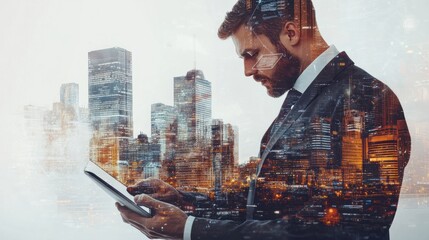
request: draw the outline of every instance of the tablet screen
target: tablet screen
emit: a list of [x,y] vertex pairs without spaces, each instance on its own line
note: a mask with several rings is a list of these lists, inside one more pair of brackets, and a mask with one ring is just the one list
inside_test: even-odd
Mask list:
[[111,175],[98,165],[91,161],[89,161],[85,169],[85,174],[89,176],[95,183],[105,191],[118,202],[127,207],[131,210],[137,213],[146,217],[151,217],[151,212],[149,208],[142,206],[137,206],[134,201],[134,197],[126,191],[126,185],[125,185],[114,178]]

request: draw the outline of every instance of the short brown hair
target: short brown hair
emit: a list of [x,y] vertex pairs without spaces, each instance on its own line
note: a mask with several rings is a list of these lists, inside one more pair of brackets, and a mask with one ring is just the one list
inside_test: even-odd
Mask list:
[[[225,39],[229,37],[243,24],[245,24],[250,27],[255,34],[263,34],[267,36],[273,44],[279,41],[279,36],[284,24],[288,21],[294,20],[294,12],[295,0],[279,0],[275,1],[271,0],[262,0],[260,4],[258,0],[238,0],[230,12],[228,12],[223,22],[218,30],[218,38]],[[269,3],[283,6],[278,17],[271,17],[267,19],[264,19],[262,11],[255,9],[260,5],[265,4]],[[300,2],[305,1],[307,5],[312,9],[313,7],[311,0],[300,0],[296,0],[297,4],[303,4]],[[254,18],[261,20],[256,22],[258,23],[252,22]]]

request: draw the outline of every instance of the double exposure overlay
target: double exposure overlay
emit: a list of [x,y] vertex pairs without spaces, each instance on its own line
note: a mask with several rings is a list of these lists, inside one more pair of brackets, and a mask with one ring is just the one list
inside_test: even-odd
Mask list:
[[[79,84],[66,82],[60,86],[60,102],[54,103],[51,110],[31,105],[25,106],[24,110],[29,139],[43,147],[35,153],[43,156],[40,168],[58,183],[59,198],[55,199],[60,209],[72,209],[76,214],[70,222],[77,221],[84,225],[85,220],[104,223],[120,217],[111,215],[111,206],[94,196],[99,193],[85,185],[73,190],[74,177],[81,175],[81,166],[88,158],[127,187],[130,195],[149,196],[160,201],[160,210],[155,208],[153,213],[171,212],[171,218],[177,218],[177,211],[186,216],[186,222],[172,223],[168,217],[156,218],[163,227],[147,230],[144,223],[131,224],[150,238],[220,239],[390,239],[393,235],[389,232],[397,211],[401,191],[411,198],[427,196],[428,177],[424,151],[419,155],[420,165],[415,165],[408,179],[404,176],[411,154],[411,140],[408,125],[418,137],[426,134],[408,124],[400,101],[395,93],[384,81],[359,67],[347,53],[326,42],[319,31],[312,0],[239,0],[226,15],[218,30],[218,41],[227,39],[235,47],[235,51],[218,53],[224,58],[238,58],[248,79],[240,84],[260,84],[259,89],[269,97],[285,99],[276,116],[263,130],[264,134],[253,140],[260,144],[250,159],[240,159],[239,146],[247,148],[248,139],[239,138],[241,133],[259,119],[247,119],[251,124],[231,121],[213,108],[214,103],[221,97],[211,90],[227,81],[240,81],[232,78],[213,81],[208,66],[194,67],[165,79],[172,87],[157,95],[166,94],[172,96],[172,103],[158,102],[139,102],[135,100],[139,93],[133,72],[140,57],[133,49],[123,46],[101,49],[89,48],[87,66],[87,108],[79,106]],[[150,106],[150,132],[137,132],[135,118],[142,104]],[[80,204],[79,192],[85,192],[91,209],[72,207]],[[418,98],[427,100],[427,81],[415,82],[421,87]],[[127,223],[135,220],[117,205],[121,217]],[[254,94],[235,89],[236,97]],[[164,226],[180,225],[179,230],[164,230]],[[173,57],[162,63],[174,64],[178,59]],[[268,115],[263,109],[254,107],[259,115]],[[427,198],[417,204],[427,205]],[[149,83],[159,79],[143,79]]]
[[[175,188],[183,195],[183,199],[173,203],[191,216],[210,219],[244,221],[282,220],[275,224],[264,223],[267,227],[257,230],[256,235],[269,231],[284,230],[285,226],[292,226],[298,235],[304,232],[341,239],[352,237],[367,239],[386,239],[396,211],[404,170],[410,156],[411,141],[403,111],[395,94],[384,84],[356,66],[344,52],[338,52],[325,63],[309,86],[301,92],[292,89],[304,60],[284,47],[278,46],[280,40],[269,33],[276,27],[268,26],[279,19],[296,19],[300,27],[300,37],[311,42],[306,49],[310,58],[331,50],[318,33],[311,1],[239,1],[220,29],[220,34],[232,35],[237,51],[245,61],[256,58],[247,75],[252,75],[266,87],[269,95],[276,97],[286,92],[287,97],[279,114],[262,138],[259,155],[243,165],[238,164],[238,128],[219,119],[212,119],[212,101],[211,82],[207,80],[201,70],[192,69],[183,76],[174,77],[174,107],[155,102],[151,109],[151,138],[141,132],[137,139],[132,139],[132,61],[130,52],[120,47],[89,52],[89,114],[93,132],[90,147],[91,159],[124,184],[130,186],[150,177],[160,179]],[[228,33],[228,24],[241,14],[244,19]],[[196,226],[211,225],[197,218]],[[213,237],[224,234],[214,228]],[[250,233],[235,233],[240,238]],[[269,237],[276,238],[280,236],[273,232]],[[295,34],[288,32],[290,41]]]

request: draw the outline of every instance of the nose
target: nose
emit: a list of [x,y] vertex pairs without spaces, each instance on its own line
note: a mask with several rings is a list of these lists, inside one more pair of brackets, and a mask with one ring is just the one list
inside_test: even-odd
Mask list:
[[257,70],[253,69],[254,63],[255,62],[249,59],[244,59],[244,73],[246,77],[249,77],[255,74]]

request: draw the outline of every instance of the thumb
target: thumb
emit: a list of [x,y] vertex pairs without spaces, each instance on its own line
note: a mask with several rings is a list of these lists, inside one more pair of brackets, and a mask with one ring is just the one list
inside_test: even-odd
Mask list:
[[157,200],[145,194],[141,194],[134,197],[134,201],[135,201],[137,205],[145,206],[150,208],[155,209],[159,208],[163,205],[166,205],[166,203]]

